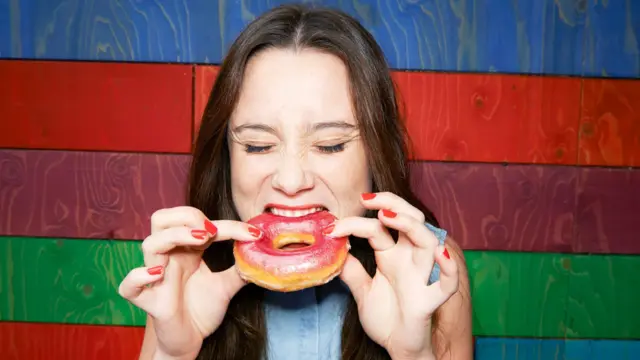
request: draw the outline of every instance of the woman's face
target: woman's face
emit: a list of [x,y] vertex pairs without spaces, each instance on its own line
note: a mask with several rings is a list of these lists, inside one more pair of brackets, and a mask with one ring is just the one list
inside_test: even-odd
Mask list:
[[364,149],[352,106],[347,69],[340,59],[332,55],[314,50],[295,51],[291,50],[270,49],[257,54],[248,62],[238,103],[230,123],[229,131],[233,200],[243,222],[267,210],[286,216],[299,216],[322,206],[339,218],[363,215],[364,209],[360,204],[360,194],[370,191],[370,178]]

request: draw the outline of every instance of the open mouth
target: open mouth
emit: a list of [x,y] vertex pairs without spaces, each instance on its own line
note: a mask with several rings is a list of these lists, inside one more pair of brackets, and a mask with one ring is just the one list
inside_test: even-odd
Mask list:
[[295,209],[295,210],[270,207],[265,210],[277,216],[289,217],[293,217],[292,218],[305,216],[311,214],[322,211],[327,211],[327,209],[323,207],[316,207],[304,209]]

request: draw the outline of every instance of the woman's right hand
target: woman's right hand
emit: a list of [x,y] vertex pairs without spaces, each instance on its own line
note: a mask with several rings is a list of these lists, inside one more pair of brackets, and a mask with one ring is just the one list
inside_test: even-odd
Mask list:
[[155,351],[156,358],[194,358],[200,350],[203,340],[217,329],[224,317],[230,300],[246,283],[239,275],[234,266],[222,272],[212,273],[202,259],[202,254],[211,242],[224,240],[251,241],[259,237],[259,230],[243,222],[226,220],[211,221],[200,211],[191,207],[183,206],[156,211],[151,218],[151,235],[142,242],[145,266],[133,269],[122,282],[119,288],[120,295],[146,312],[151,320],[157,343]]

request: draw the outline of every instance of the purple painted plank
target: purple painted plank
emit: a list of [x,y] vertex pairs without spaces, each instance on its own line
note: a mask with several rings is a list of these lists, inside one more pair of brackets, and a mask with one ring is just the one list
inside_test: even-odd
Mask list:
[[149,218],[155,210],[184,204],[184,189],[188,164],[190,157],[186,155],[135,154],[125,153],[13,150],[0,150],[0,235],[93,238],[142,239],[149,234]]
[[579,182],[577,194],[577,227],[576,252],[640,254],[640,232],[638,226],[640,222],[640,169],[582,168],[579,175]]
[[558,166],[510,165],[475,163],[470,164],[456,163],[435,163],[423,162],[413,164],[412,169],[414,173],[412,187],[417,190],[420,198],[434,211],[441,224],[464,249],[521,251],[570,252],[574,233],[575,195],[578,168]]

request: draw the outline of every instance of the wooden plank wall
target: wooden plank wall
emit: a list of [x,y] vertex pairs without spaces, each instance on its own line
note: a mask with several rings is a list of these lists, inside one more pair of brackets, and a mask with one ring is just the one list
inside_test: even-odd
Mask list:
[[[640,59],[640,2],[632,0],[596,1],[525,0],[514,2],[490,1],[327,0],[313,2],[341,8],[359,19],[379,41],[388,59],[405,105],[412,144],[412,186],[464,248],[471,278],[476,360],[568,359],[640,359],[640,293],[634,277],[640,272]],[[135,359],[141,343],[144,313],[117,296],[117,286],[128,270],[142,261],[138,242],[148,234],[150,214],[159,208],[182,204],[191,144],[222,57],[243,26],[261,12],[285,1],[68,2],[60,0],[0,0],[0,359]]]

